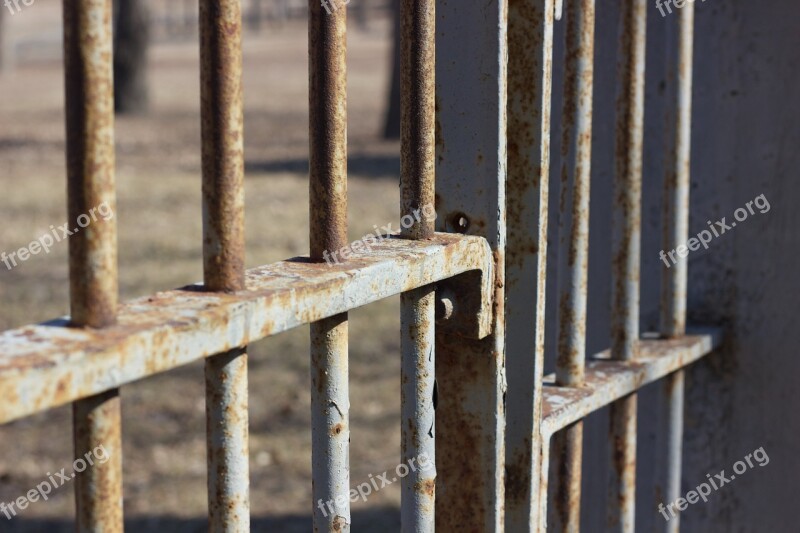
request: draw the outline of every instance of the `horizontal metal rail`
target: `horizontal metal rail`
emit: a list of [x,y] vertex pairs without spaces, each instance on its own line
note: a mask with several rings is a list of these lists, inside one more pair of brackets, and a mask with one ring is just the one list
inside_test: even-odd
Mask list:
[[[117,324],[101,330],[70,328],[66,318],[7,331],[0,335],[0,388],[4,395],[0,410],[0,424],[95,394],[216,354],[401,293],[466,273],[480,272],[479,289],[483,297],[476,311],[461,309],[478,315],[476,337],[485,336],[491,323],[493,257],[486,240],[480,237],[437,233],[432,239],[423,241],[387,238],[371,246],[371,251],[353,254],[346,265],[315,264],[302,257],[247,271],[247,290],[230,294],[204,292],[200,284],[136,299],[120,307]],[[478,280],[469,273],[464,279]]]
[[556,385],[555,374],[544,377],[542,436],[546,438],[621,398],[639,390],[643,387],[695,362],[711,352],[721,344],[722,335],[718,329],[709,329],[700,332],[669,340],[643,338],[639,344],[640,353],[636,360],[623,361],[610,359],[610,350],[603,351],[587,362],[584,386],[579,388]]

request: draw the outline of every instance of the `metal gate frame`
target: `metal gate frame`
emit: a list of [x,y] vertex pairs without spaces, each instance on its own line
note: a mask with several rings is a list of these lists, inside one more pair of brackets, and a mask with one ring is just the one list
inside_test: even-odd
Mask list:
[[[116,223],[89,228],[70,239],[71,317],[11,330],[0,335],[0,424],[73,402],[76,457],[103,443],[113,460],[77,475],[78,531],[121,531],[123,526],[119,387],[200,359],[206,359],[210,531],[249,530],[247,344],[304,324],[311,324],[313,501],[337,501],[336,513],[313,512],[316,531],[349,531],[350,505],[339,506],[336,495],[349,490],[349,423],[347,311],[393,295],[401,294],[403,461],[424,452],[436,458],[435,474],[416,471],[402,481],[402,527],[404,531],[541,531],[546,525],[548,456],[558,461],[556,530],[579,530],[582,418],[611,404],[614,477],[609,517],[615,531],[634,531],[636,390],[663,377],[669,394],[665,494],[670,499],[679,490],[684,368],[710,352],[720,341],[717,331],[685,334],[686,260],[664,275],[662,335],[641,337],[638,330],[639,259],[645,15],[645,0],[623,0],[620,50],[614,233],[613,345],[609,351],[584,360],[591,139],[594,0],[567,0],[568,41],[560,238],[566,253],[559,260],[559,357],[555,376],[543,376],[544,320],[553,23],[561,8],[554,0],[493,0],[487,3],[408,0],[402,2],[402,127],[401,214],[407,215],[435,202],[438,219],[425,215],[404,230],[334,266],[323,263],[324,253],[346,245],[346,9],[327,15],[314,0],[309,1],[311,255],[244,271],[243,119],[241,89],[241,13],[239,0],[201,0],[204,283],[117,304]],[[72,218],[103,202],[115,206],[110,0],[64,1],[69,213]],[[679,15],[672,164],[666,178],[665,244],[670,250],[687,237],[693,10],[686,6]]]

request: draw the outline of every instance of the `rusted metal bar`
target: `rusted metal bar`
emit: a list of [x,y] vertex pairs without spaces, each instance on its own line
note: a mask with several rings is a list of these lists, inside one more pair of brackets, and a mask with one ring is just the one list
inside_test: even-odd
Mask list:
[[[592,136],[593,74],[595,11],[594,0],[568,0],[565,55],[565,74],[563,126],[560,218],[558,339],[556,368],[557,384],[581,388],[584,379],[586,323],[587,279],[589,244],[589,210]],[[555,480],[555,529],[559,531],[579,532],[580,528],[580,512],[583,430],[583,422],[579,421],[554,436],[553,454],[558,473]]]
[[563,127],[560,214],[558,345],[556,367],[557,382],[561,385],[581,386],[585,361],[585,335],[589,233],[589,209],[592,133],[592,107],[594,28],[594,0],[568,0],[565,93]]
[[637,430],[637,397],[635,393],[618,400],[612,404],[610,410],[610,438],[612,465],[611,487],[608,506],[609,514],[609,531],[630,532],[635,531],[635,489]]
[[555,473],[553,493],[554,497],[554,508],[552,529],[559,532],[563,531],[576,532],[580,531],[581,486],[582,472],[583,421],[578,421],[552,436],[551,448],[552,460],[555,467]]
[[[245,289],[244,186],[242,73],[241,31],[242,23],[240,0],[200,0],[199,19],[201,70],[203,238],[205,290],[216,292],[235,292]],[[205,361],[208,483],[209,530],[217,532],[249,531],[249,450],[247,356],[244,348],[237,348],[209,358]]]
[[505,310],[507,320],[506,357],[508,384],[506,407],[507,428],[506,447],[506,527],[508,531],[536,531],[545,525],[546,497],[540,499],[540,492],[546,493],[547,461],[542,468],[541,456],[545,455],[550,442],[542,442],[540,435],[541,407],[541,381],[543,373],[545,300],[550,154],[550,137],[554,0],[510,0],[508,18],[508,92],[507,187],[508,233],[506,270],[507,294]]
[[244,182],[241,33],[242,25],[240,0],[201,0],[200,8],[202,148],[203,178],[204,283],[209,291],[234,292],[244,289],[245,272],[244,265]]
[[[662,426],[659,434],[661,439],[656,472],[656,506],[675,501],[681,496],[682,448],[684,413],[684,379],[685,371],[682,369],[664,378],[662,385]],[[664,522],[662,531],[676,533],[680,530],[680,512],[668,521]]]
[[[663,235],[664,252],[672,251],[687,243],[689,234],[689,200],[691,145],[692,83],[694,15],[694,4],[678,11],[678,28],[670,26],[668,30],[668,85],[669,95],[666,134],[668,144],[664,188]],[[688,265],[688,258],[676,253],[677,263],[662,267],[661,306],[661,333],[667,338],[684,335],[686,321],[686,292]],[[670,51],[677,47],[677,55]]]
[[[624,0],[621,4],[620,42],[619,46],[616,136],[616,162],[614,186],[613,235],[613,265],[611,327],[611,355],[613,359],[628,361],[637,358],[639,343],[639,318],[642,154],[643,138],[646,24],[646,0]],[[610,434],[612,454],[612,472],[608,506],[609,512],[609,527],[610,531],[633,532],[635,521],[635,491],[637,404],[636,394],[632,394],[611,405],[610,422]]]
[[106,392],[84,399],[73,404],[73,424],[75,452],[75,458],[85,458],[100,446],[105,448],[109,460],[102,464],[96,463],[76,476],[76,515],[78,532],[89,532],[106,531],[119,532],[123,531],[122,462],[121,423],[121,401],[118,389],[113,389]]
[[639,333],[639,280],[641,208],[642,149],[643,137],[646,9],[645,0],[624,0],[621,4],[621,33],[618,70],[620,87],[617,99],[616,149],[616,162],[614,186],[613,236],[612,335],[612,353],[615,358],[623,360],[635,359]]
[[434,208],[435,119],[435,0],[402,0],[401,9],[401,215],[415,218],[410,225],[403,224],[401,232],[404,237],[418,239],[430,238],[434,232],[435,212],[431,209],[422,209],[427,206]]
[[702,330],[680,338],[665,340],[654,338],[644,338],[641,342],[640,357],[633,361],[617,361],[612,359],[609,349],[589,359],[586,369],[584,386],[580,388],[556,386],[555,374],[544,377],[542,435],[548,437],[592,413],[636,391],[646,385],[659,380],[697,361],[710,353],[720,345],[722,337],[720,330]]
[[[324,319],[379,300],[460,275],[475,280],[484,301],[477,323],[484,324],[471,338],[484,338],[490,331],[494,276],[491,251],[485,239],[438,233],[431,241],[385,239],[371,246],[373,250],[355,253],[348,265],[331,266],[310,262],[308,258],[298,258],[251,270],[247,274],[248,291],[232,294],[206,292],[201,284],[137,299],[120,307],[118,324],[102,330],[69,328],[63,319],[0,333],[0,388],[7,394],[0,408],[0,424],[85,397],[283,332],[295,327]],[[483,273],[479,278],[472,277],[475,271]]]
[[[67,147],[68,216],[80,225],[80,217],[87,217],[91,210],[103,206],[112,213],[116,210],[114,178],[114,137],[111,0],[78,0],[63,2],[65,81]],[[102,445],[108,451],[109,460],[86,470],[76,476],[76,510],[78,531],[121,531],[123,526],[122,493],[122,459],[119,390],[114,389],[73,404],[74,456],[81,457]],[[115,324],[118,302],[116,219],[111,217],[87,226],[70,237],[69,249],[71,325],[82,328],[101,328]]]
[[[312,261],[323,261],[327,253],[338,250],[346,245],[347,232],[346,43],[346,9],[340,8],[328,14],[316,0],[309,0],[309,99],[310,145],[310,254]],[[349,444],[348,321],[345,313],[311,324],[311,348],[313,517],[314,531],[350,531],[349,468]],[[333,513],[318,503],[331,501],[334,508]]]
[[[667,133],[669,158],[666,167],[664,203],[664,254],[687,244],[689,233],[689,209],[693,62],[694,4],[679,10],[677,28],[670,24],[668,31],[667,51],[669,100],[668,104]],[[666,378],[663,386],[662,439],[657,472],[656,492],[657,504],[673,501],[680,497],[680,488],[682,453],[684,388],[684,371],[680,370]],[[676,263],[662,269],[661,313],[661,332],[664,337],[673,338],[685,335],[687,294],[688,260],[679,254]],[[671,533],[679,532],[680,516],[664,523],[664,532]]]
[[498,532],[503,530],[504,498],[504,398],[505,388],[504,341],[505,247],[506,225],[505,187],[507,14],[507,2],[441,2],[436,5],[436,54],[449,60],[436,62],[436,191],[437,229],[485,237],[493,253],[492,318],[490,334],[482,340],[465,337],[443,327],[436,327],[437,431],[436,529],[440,531],[473,531]]
[[[88,214],[91,209],[105,204],[115,213],[113,82],[111,57],[112,44],[110,0],[79,0],[64,3],[65,88],[66,106],[68,196],[68,217],[73,221]],[[69,242],[70,272],[70,306],[72,322],[77,326],[101,328],[114,323],[118,304],[116,219],[112,216],[107,220],[97,221],[71,236]]]
[[[401,294],[401,341],[402,361],[401,374],[402,410],[401,414],[402,428],[401,452],[402,463],[413,466],[420,457],[434,464],[435,452],[435,418],[434,414],[435,386],[435,291],[431,285]],[[434,532],[436,475],[435,468],[418,468],[412,468],[402,480],[401,530],[405,532]]]
[[[535,502],[537,505],[534,523],[534,528],[526,530],[537,533],[546,533],[547,529],[548,502],[549,482],[550,451],[552,447],[552,437],[541,432],[538,437],[541,441],[539,459],[541,473],[536,485],[533,486],[538,489],[538,494],[534,494],[536,499]],[[541,420],[539,424],[541,428]]]
[[[429,239],[434,235],[435,95],[435,0],[402,0],[400,8],[401,24],[401,216],[401,236],[412,239]],[[435,291],[431,285],[403,293],[401,297],[401,399],[401,452],[402,464],[411,465],[421,456],[435,463],[435,419],[434,415],[435,373]],[[401,530],[408,532],[435,531],[435,495],[436,481],[435,468],[414,468],[402,479]]]

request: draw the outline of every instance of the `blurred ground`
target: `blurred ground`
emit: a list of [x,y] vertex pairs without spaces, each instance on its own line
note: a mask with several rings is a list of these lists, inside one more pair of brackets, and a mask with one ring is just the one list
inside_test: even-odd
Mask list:
[[[199,71],[196,40],[160,41],[151,52],[153,112],[147,117],[117,119],[117,157],[120,289],[124,300],[201,280]],[[306,253],[308,242],[307,177],[307,42],[305,22],[296,21],[245,34],[245,124],[248,267]],[[60,2],[37,2],[5,21],[18,43],[16,68],[0,79],[0,251],[14,251],[66,220],[63,99],[58,27]],[[204,394],[202,364],[196,364],[123,388],[125,508],[129,531],[205,531],[206,525]],[[250,346],[251,494],[254,531],[310,531],[310,442],[307,327]],[[398,144],[379,141],[387,80],[391,24],[385,19],[372,21],[367,30],[350,28],[349,45],[350,228],[353,239],[398,218]],[[392,298],[351,314],[352,484],[395,467],[399,459],[399,366],[398,301]],[[66,407],[0,427],[0,502],[12,501],[45,479],[47,474],[72,465],[70,410]],[[0,264],[0,325],[4,329],[67,314],[67,245],[61,242],[48,254],[34,256],[10,271]],[[33,503],[10,523],[0,515],[0,531],[72,531],[73,493],[69,483],[53,493],[48,501]],[[399,529],[399,485],[389,486],[353,507],[354,531]]]

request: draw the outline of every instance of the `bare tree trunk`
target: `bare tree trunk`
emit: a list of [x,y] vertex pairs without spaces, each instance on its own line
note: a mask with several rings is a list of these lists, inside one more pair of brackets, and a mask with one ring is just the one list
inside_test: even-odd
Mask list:
[[368,17],[367,13],[369,0],[358,0],[350,3],[349,8],[353,15],[358,28],[362,31],[368,31]]
[[1,8],[0,11],[0,74],[8,70],[10,66],[10,62],[9,43],[7,37],[7,32],[6,23],[7,15],[5,8]]
[[114,85],[115,111],[121,114],[134,114],[145,113],[149,107],[149,96],[147,64],[150,24],[146,0],[114,0],[115,33],[114,38]]
[[248,25],[251,30],[257,33],[261,30],[263,18],[263,11],[262,0],[251,0],[248,12]]
[[387,139],[398,139],[400,135],[400,37],[401,32],[400,25],[400,0],[392,0],[392,4],[394,20],[394,38],[392,68],[390,90],[388,95],[387,110],[383,136]]

